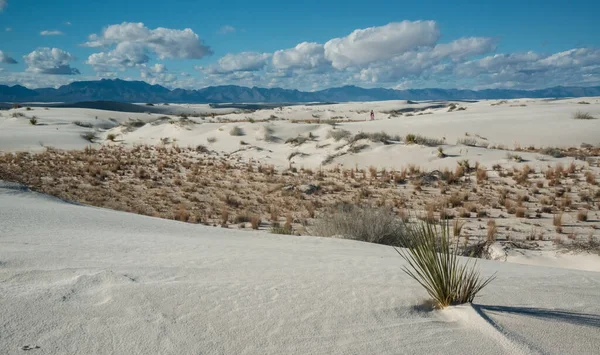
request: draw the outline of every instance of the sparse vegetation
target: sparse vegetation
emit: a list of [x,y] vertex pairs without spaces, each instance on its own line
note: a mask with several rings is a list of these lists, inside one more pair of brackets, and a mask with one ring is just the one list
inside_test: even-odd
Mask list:
[[343,139],[349,139],[352,135],[349,131],[341,129],[333,129],[335,130],[330,130],[328,133],[327,138],[331,138],[335,140],[337,142]]
[[244,130],[238,126],[234,126],[230,131],[230,135],[235,136],[244,136],[245,134]]
[[577,111],[574,115],[573,113],[573,119],[586,120],[595,119],[595,117],[590,114],[586,112],[581,111]]
[[396,249],[399,255],[407,262],[408,266],[403,267],[403,271],[420,284],[432,298],[438,308],[444,308],[449,306],[472,302],[477,294],[494,279],[495,275],[483,280],[476,268],[476,262],[472,264],[459,260],[459,245],[451,246],[448,223],[444,222],[439,230],[433,223],[422,223],[416,226],[411,226],[407,229],[410,237],[407,249]]
[[86,128],[91,128],[94,126],[90,123],[79,121],[73,121],[73,125],[74,124],[81,127]]
[[311,231],[318,236],[332,237],[334,236],[349,239],[359,240],[374,243],[398,246],[403,245],[406,234],[404,225],[392,211],[384,208],[367,208],[355,205],[347,204],[341,204],[326,213],[316,221]]
[[97,140],[97,136],[95,132],[91,131],[89,132],[84,133],[80,136],[84,139],[90,142],[90,143],[94,143],[95,140]]

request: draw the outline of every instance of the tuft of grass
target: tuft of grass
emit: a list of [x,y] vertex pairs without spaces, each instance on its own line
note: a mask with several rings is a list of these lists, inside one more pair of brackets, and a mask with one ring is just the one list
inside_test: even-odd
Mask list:
[[557,232],[560,233],[562,232],[562,227],[563,223],[562,221],[563,217],[563,213],[561,212],[560,212],[553,215],[553,226],[555,226]]
[[235,136],[244,136],[245,134],[245,133],[242,128],[241,128],[238,126],[234,126],[230,131],[230,135]]
[[587,221],[588,217],[588,211],[586,210],[579,210],[577,214],[577,220],[581,222],[583,222]]
[[433,147],[439,146],[444,144],[444,140],[442,140],[434,138],[426,137],[419,135],[411,134],[407,134],[405,137],[405,142],[408,144],[415,144]]
[[91,123],[79,121],[77,120],[78,121],[73,121],[73,124],[84,128],[91,128],[94,126]]
[[490,219],[487,223],[487,241],[488,243],[492,243],[496,241],[496,238],[498,230],[495,220]]
[[415,226],[406,227],[411,238],[407,249],[394,248],[400,256],[407,262],[408,266],[403,267],[403,271],[425,288],[437,308],[443,308],[453,305],[472,303],[476,295],[495,278],[495,274],[486,279],[482,279],[479,272],[476,268],[476,260],[471,266],[469,261],[463,262],[459,259],[459,250],[458,245],[452,246],[450,239],[449,225],[444,221],[439,229],[433,223],[422,223]]
[[211,144],[216,142],[217,141],[216,137],[208,137],[207,140],[208,143]]
[[113,133],[109,133],[111,134],[108,134],[106,139],[110,141],[113,141],[114,142],[117,136],[117,135]]
[[391,210],[384,208],[370,208],[349,204],[341,204],[328,212],[320,218],[315,221],[315,225],[311,228],[311,232],[318,236],[329,237],[338,237],[375,243],[397,246],[404,245],[405,231],[404,225]]
[[595,117],[590,114],[586,112],[581,111],[577,111],[572,117],[574,119],[586,120],[595,119]]
[[351,133],[349,131],[341,129],[337,129],[333,130],[330,130],[327,135],[327,138],[332,138],[337,142],[343,139],[348,139],[351,137]]
[[38,120],[35,116],[31,117],[29,120],[30,124],[35,126],[36,124],[37,126]]
[[81,135],[82,138],[92,143],[97,139],[95,132],[86,132]]

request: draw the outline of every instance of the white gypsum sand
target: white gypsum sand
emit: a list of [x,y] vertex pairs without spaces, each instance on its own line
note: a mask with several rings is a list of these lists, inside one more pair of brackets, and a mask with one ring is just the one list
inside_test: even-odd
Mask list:
[[428,297],[421,287],[401,271],[404,262],[391,247],[338,239],[270,235],[259,232],[243,232],[176,222],[72,204],[26,190],[15,184],[2,183],[0,190],[0,311],[2,322],[0,345],[3,354],[20,354],[28,347],[41,354],[308,354],[594,354],[600,346],[598,331],[600,324],[600,273],[485,261],[477,262],[485,277],[497,271],[498,278],[483,290],[473,306],[454,307],[441,311],[429,311],[422,305]]

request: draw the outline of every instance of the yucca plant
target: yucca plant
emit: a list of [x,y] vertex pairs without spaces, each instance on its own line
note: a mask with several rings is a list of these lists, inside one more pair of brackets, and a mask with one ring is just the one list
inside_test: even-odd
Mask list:
[[405,249],[394,248],[402,258],[407,261],[408,266],[403,267],[403,271],[425,288],[428,293],[433,299],[438,308],[444,308],[448,306],[472,302],[477,293],[487,285],[495,278],[495,274],[484,280],[480,277],[480,273],[476,268],[476,262],[471,265],[469,261],[462,262],[459,258],[458,238],[455,246],[451,245],[449,224],[443,221],[439,230],[434,223],[422,223],[415,225],[407,226],[407,231],[410,238]]

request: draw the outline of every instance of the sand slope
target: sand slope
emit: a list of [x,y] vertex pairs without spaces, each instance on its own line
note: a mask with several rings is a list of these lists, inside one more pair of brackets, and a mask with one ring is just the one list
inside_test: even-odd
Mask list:
[[402,261],[390,247],[351,241],[310,237],[277,236],[258,232],[243,232],[193,225],[71,204],[24,190],[16,185],[1,183],[0,193],[0,354],[22,354],[22,346],[40,347],[31,352],[37,354],[473,354],[594,354],[600,346],[600,273],[484,261],[479,261],[485,276],[498,271],[498,278],[476,300],[476,305],[431,312],[418,307],[426,298],[424,291],[401,271]]

